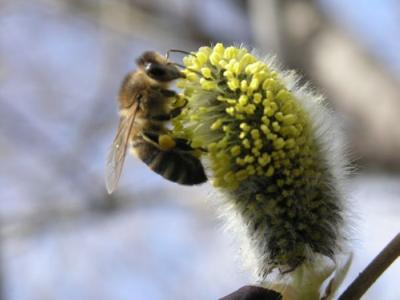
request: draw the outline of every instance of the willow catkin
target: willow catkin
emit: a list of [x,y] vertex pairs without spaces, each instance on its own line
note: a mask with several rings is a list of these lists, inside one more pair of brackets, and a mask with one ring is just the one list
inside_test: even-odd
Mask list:
[[212,47],[203,47],[184,58],[186,78],[177,83],[188,102],[180,116],[173,120],[174,135],[188,139],[194,149],[206,149],[204,156],[210,172],[209,177],[216,188],[224,194],[226,214],[229,221],[243,237],[248,254],[254,262],[254,270],[261,281],[276,269],[282,274],[290,273],[311,262],[318,256],[334,259],[340,247],[344,217],[341,184],[346,164],[340,141],[340,133],[330,112],[325,108],[322,97],[310,91],[309,87],[299,86],[297,76],[292,72],[281,72],[271,60],[262,61],[243,47],[225,47],[220,43]]

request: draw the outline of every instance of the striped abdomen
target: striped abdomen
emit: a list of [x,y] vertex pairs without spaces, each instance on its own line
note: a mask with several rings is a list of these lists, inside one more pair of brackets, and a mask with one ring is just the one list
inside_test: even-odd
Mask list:
[[136,138],[133,143],[133,148],[137,156],[152,169],[152,170],[166,179],[184,185],[192,185],[204,183],[207,179],[204,169],[199,159],[187,152],[176,149],[168,151],[163,151],[158,148],[157,147],[141,138]]

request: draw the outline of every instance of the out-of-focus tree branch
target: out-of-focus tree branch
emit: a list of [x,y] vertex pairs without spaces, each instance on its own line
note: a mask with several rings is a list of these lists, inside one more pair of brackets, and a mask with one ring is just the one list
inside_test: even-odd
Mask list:
[[285,50],[285,40],[282,36],[284,32],[283,27],[284,25],[280,15],[281,9],[281,1],[277,0],[267,0],[263,1],[251,0],[248,3],[248,7],[250,18],[251,27],[252,27],[254,43],[256,48],[276,54],[282,57]]
[[[355,155],[375,164],[385,165],[394,168],[400,168],[400,161],[397,156],[400,151],[400,132],[397,125],[400,112],[400,82],[382,65],[377,62],[376,58],[365,50],[357,39],[346,33],[325,15],[321,11],[315,1],[309,0],[298,0],[294,1],[284,0],[276,1],[251,1],[250,12],[257,12],[252,14],[254,28],[269,29],[263,34],[278,37],[267,43],[263,41],[267,39],[262,34],[262,30],[254,32],[255,43],[266,48],[262,49],[268,53],[271,48],[276,51],[286,67],[294,68],[319,87],[338,111],[344,115],[344,119],[348,124],[350,139]],[[273,18],[265,18],[266,6],[273,7],[277,15]]]
[[[71,189],[84,195],[93,188],[93,176],[98,176],[93,173],[89,173],[89,168],[81,161],[76,153],[70,153],[66,151],[57,143],[53,137],[29,120],[29,118],[10,102],[2,101],[2,124],[1,128],[4,134],[13,144],[20,145],[22,150],[25,145],[30,145],[31,153],[33,152],[42,159],[44,166],[52,171],[54,175],[65,181],[69,184]],[[16,127],[12,120],[24,120],[23,124],[18,124]],[[19,138],[24,136],[24,139]]]
[[[96,23],[109,30],[128,37],[131,39],[148,40],[165,47],[166,45],[170,48],[176,48],[176,44],[189,49],[193,48],[194,43],[192,38],[192,34],[190,30],[190,26],[180,26],[171,22],[171,18],[167,19],[163,18],[158,15],[154,14],[147,10],[141,10],[140,6],[136,6],[128,1],[104,1],[96,2],[84,0],[58,1],[60,0],[40,0],[47,4],[53,6],[72,12],[76,15],[80,15]],[[107,14],[102,13],[106,8]]]
[[169,190],[159,189],[141,192],[134,195],[127,195],[109,196],[115,204],[113,208],[108,210],[93,209],[93,206],[88,206],[83,202],[72,204],[66,203],[54,205],[49,205],[39,210],[11,217],[4,222],[0,228],[0,240],[10,238],[14,239],[27,237],[39,233],[44,229],[56,224],[75,222],[79,220],[85,220],[92,218],[110,217],[112,213],[114,213],[130,207],[134,204],[136,210],[147,208],[159,205],[159,199],[169,194]]

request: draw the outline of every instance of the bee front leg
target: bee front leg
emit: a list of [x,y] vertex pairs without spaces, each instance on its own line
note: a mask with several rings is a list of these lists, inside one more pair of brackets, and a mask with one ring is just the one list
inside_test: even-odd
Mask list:
[[179,107],[173,108],[170,112],[166,114],[162,114],[150,116],[151,121],[152,120],[159,121],[169,121],[174,118],[180,115],[182,111],[182,109],[186,106],[187,102],[187,100],[186,99],[184,105]]
[[[154,106],[158,106],[160,105],[160,101],[165,101],[166,106],[167,105],[172,101],[176,103],[176,102],[180,100],[180,98],[175,91],[167,89],[159,89],[161,90],[154,91],[153,90],[154,94],[152,98],[154,103],[155,103]],[[181,113],[183,107],[185,106],[187,101],[185,99],[185,103],[184,103],[178,107],[176,107],[169,111],[159,112],[154,111],[154,113],[147,117],[151,120],[163,122],[169,121],[177,116]],[[170,99],[173,98],[175,99]]]
[[[175,105],[180,102],[177,101],[184,100],[184,101],[180,106],[173,109],[170,114],[174,115],[174,117],[178,115],[182,109],[186,106],[188,102],[186,98],[185,99],[182,95],[178,95],[175,91],[167,89],[163,89],[160,91],[162,95],[168,98],[174,98],[175,100]],[[177,112],[174,112],[175,111]]]
[[182,111],[182,109],[186,106],[188,102],[187,99],[184,99],[184,101],[183,105],[182,105],[171,110],[169,114],[172,117],[170,118],[174,118],[180,115]]

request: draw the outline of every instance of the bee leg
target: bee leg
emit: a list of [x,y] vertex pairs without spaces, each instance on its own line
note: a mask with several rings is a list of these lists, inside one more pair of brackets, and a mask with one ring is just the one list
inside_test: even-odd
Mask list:
[[186,106],[187,102],[187,100],[182,106],[174,108],[167,114],[156,115],[150,116],[151,121],[152,120],[159,121],[168,121],[178,116],[179,116],[182,111],[182,109]]
[[142,131],[141,135],[142,135],[144,140],[150,143],[158,148],[159,148],[159,144],[158,142],[160,134],[150,131]]
[[[144,131],[143,130],[142,135],[144,139],[145,140],[161,150],[167,151],[170,150],[175,149],[179,151],[186,152],[191,152],[195,150],[195,149],[191,147],[188,140],[181,138],[174,138],[167,134],[161,134],[161,135],[157,133],[148,131]],[[203,148],[199,148],[202,152],[207,152],[207,150]]]
[[[176,99],[174,100],[179,100],[181,96],[178,96],[178,95],[175,91],[167,89],[161,89],[160,92],[164,97],[170,98],[172,97]],[[186,106],[188,102],[187,99],[183,99],[186,101],[178,108],[182,108]]]
[[143,131],[142,134],[144,140],[150,143],[154,146],[163,151],[169,151],[175,148],[176,147],[176,143],[174,139],[174,138],[167,134],[161,134],[153,132],[147,131]]
[[182,111],[182,109],[180,106],[179,108],[175,108],[171,110],[169,115],[171,116],[171,120],[172,119],[180,115]]
[[163,96],[168,98],[169,97],[176,97],[177,95],[177,93],[175,91],[167,89],[161,89],[160,91]]
[[169,114],[163,114],[161,115],[156,115],[150,116],[150,119],[156,121],[168,121],[172,119],[171,115]]
[[197,150],[199,150],[203,152],[208,152],[207,149],[203,148],[204,147],[200,147],[196,149],[192,148],[188,140],[181,138],[175,138],[174,140],[176,144],[176,149],[181,151],[190,152]]
[[188,141],[188,140],[181,138],[175,138],[174,140],[176,144],[176,149],[181,151],[188,152],[194,151],[194,148],[191,147]]
[[173,118],[177,117],[180,113],[181,115],[182,110],[187,104],[188,103],[187,99],[183,99],[186,101],[182,105],[171,110],[169,114],[170,114],[172,118]]

